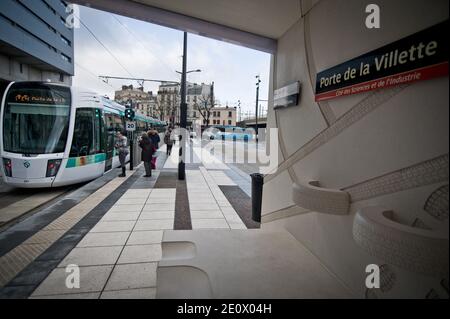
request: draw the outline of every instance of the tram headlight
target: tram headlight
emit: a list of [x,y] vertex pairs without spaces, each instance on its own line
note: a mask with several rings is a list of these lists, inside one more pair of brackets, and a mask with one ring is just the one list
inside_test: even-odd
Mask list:
[[3,162],[5,173],[7,177],[12,177],[12,163],[10,159],[4,158],[3,157]]
[[58,172],[62,162],[62,160],[58,159],[56,160],[49,160],[47,166],[46,178],[47,177],[52,177],[56,176]]

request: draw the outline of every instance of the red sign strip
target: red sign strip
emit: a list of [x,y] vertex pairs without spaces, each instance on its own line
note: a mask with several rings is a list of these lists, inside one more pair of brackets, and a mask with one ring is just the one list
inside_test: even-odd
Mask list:
[[378,79],[361,83],[360,83],[335,90],[316,95],[314,100],[317,102],[326,100],[342,96],[357,94],[383,88],[386,88],[398,85],[420,81],[448,75],[448,61],[442,63],[402,73],[396,74]]

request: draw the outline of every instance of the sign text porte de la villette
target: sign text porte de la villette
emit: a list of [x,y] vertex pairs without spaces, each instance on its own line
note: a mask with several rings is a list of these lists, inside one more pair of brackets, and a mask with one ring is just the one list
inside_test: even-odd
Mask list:
[[412,82],[448,75],[448,45],[446,37],[446,32],[448,25],[448,20],[429,28],[365,54],[349,61],[321,72],[317,76],[315,101],[321,101],[347,95],[355,94]]

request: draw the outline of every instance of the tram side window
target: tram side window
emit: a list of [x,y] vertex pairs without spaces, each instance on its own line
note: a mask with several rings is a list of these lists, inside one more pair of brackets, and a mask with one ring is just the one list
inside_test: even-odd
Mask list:
[[105,126],[108,133],[108,134],[112,134],[114,135],[116,131],[115,124],[115,115],[111,113],[105,113]]
[[107,135],[107,146],[109,150],[113,149],[117,141],[116,134],[118,132],[123,132],[123,123],[122,118],[118,115],[110,113],[105,113],[105,124]]
[[124,130],[124,126],[123,119],[122,117],[118,115],[114,115],[114,128],[116,132],[123,132]]
[[100,125],[101,117],[97,115],[98,110],[92,109],[77,109],[76,115],[74,132],[70,155],[70,157],[78,157],[98,154],[103,152],[102,146],[101,123]]
[[104,116],[105,122],[105,126],[108,133],[108,134],[115,131],[114,128],[114,118],[113,114],[107,113],[106,112]]

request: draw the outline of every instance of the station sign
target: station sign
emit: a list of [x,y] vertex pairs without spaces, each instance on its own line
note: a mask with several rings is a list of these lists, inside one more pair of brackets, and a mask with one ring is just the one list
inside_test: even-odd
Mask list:
[[448,25],[448,20],[438,24],[358,57],[323,71],[317,74],[315,101],[322,101],[342,96],[346,96],[399,85],[448,75],[448,41],[446,37]]
[[300,84],[298,81],[296,82],[286,86],[279,89],[274,92],[274,109],[278,109],[280,108],[298,105],[299,101],[300,89]]

